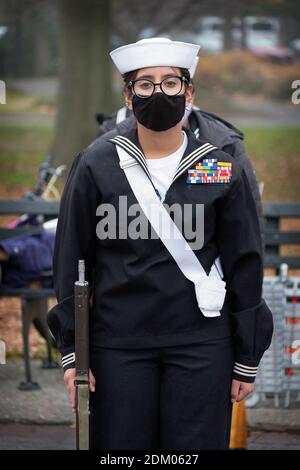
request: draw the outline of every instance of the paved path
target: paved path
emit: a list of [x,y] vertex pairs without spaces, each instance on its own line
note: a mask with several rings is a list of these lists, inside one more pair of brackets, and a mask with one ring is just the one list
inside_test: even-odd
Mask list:
[[[10,359],[5,366],[0,364],[0,449],[74,449],[74,416],[70,409],[68,398],[63,379],[62,369],[45,370],[41,368],[41,362],[36,360],[32,361],[33,380],[40,382],[41,389],[33,391],[23,391],[18,390],[19,381],[24,380],[23,362],[19,359]],[[272,400],[260,403],[259,407],[247,409],[248,420],[251,431],[251,435],[249,439],[249,449],[295,449],[300,450],[300,402],[295,400],[291,402],[291,408],[274,409]]]
[[248,449],[251,450],[300,450],[300,433],[295,434],[289,433],[263,432],[252,432],[248,441]]
[[[75,429],[69,426],[55,425],[36,425],[14,424],[0,424],[0,450],[70,450],[75,449]],[[248,450],[300,450],[300,434],[281,433],[269,432],[252,432],[248,440]]]
[[41,389],[33,391],[21,391],[17,389],[20,381],[24,380],[23,361],[19,360],[9,360],[6,365],[0,365],[0,422],[15,422],[41,424],[70,424],[74,421],[74,417],[69,405],[68,395],[63,380],[63,373],[61,368],[46,370],[41,368],[41,361],[32,361],[32,370],[33,380],[39,382]]
[[75,449],[75,430],[69,426],[59,425],[29,425],[12,423],[10,424],[0,424],[0,450],[70,450]]

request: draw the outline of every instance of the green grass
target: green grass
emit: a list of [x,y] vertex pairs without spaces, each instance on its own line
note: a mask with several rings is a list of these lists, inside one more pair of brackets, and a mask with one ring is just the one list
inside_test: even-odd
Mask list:
[[259,181],[264,181],[263,202],[299,202],[300,198],[300,186],[299,182],[300,174],[300,127],[275,127],[271,128],[261,127],[258,128],[250,127],[241,128],[245,134],[245,142],[247,151],[253,163]]
[[55,112],[56,108],[55,99],[49,97],[39,96],[31,96],[18,90],[13,89],[8,85],[6,92],[6,103],[4,106],[0,106],[0,115],[13,114],[23,115],[36,113],[38,114],[51,113]]
[[[300,172],[300,128],[294,127],[275,127],[271,128],[263,127],[243,127],[242,129],[245,134],[245,140],[246,148],[256,170],[258,181],[264,181],[263,200],[277,202],[296,202],[300,200],[299,180]],[[1,125],[0,130],[0,185],[7,190],[25,190],[30,188],[34,183],[39,165],[46,155],[51,145],[53,134],[53,127],[49,125]]]
[[50,144],[52,135],[53,129],[51,125],[18,125],[2,124],[0,127],[0,149],[10,146],[14,146],[31,149],[35,149],[44,150],[45,146]]
[[20,192],[24,189],[30,189],[34,184],[39,166],[46,156],[50,147],[53,135],[53,127],[49,125],[0,125],[0,183],[4,188],[8,190],[20,188]]

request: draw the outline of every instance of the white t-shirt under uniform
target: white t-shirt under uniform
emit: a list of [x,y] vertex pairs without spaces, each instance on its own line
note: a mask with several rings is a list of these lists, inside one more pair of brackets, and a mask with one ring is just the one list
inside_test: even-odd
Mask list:
[[161,196],[161,201],[163,201],[166,193],[173,179],[174,175],[176,171],[187,146],[188,140],[185,132],[183,132],[183,142],[179,148],[173,153],[164,157],[160,158],[147,158],[147,163],[150,174],[154,185],[159,192]]

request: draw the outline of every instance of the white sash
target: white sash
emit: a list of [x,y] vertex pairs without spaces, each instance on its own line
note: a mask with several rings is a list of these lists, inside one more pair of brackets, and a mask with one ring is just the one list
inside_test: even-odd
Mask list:
[[[135,159],[131,156],[121,147],[116,144],[116,147],[120,161],[120,166],[124,171],[128,181],[137,200],[145,215],[165,246],[172,256],[183,273],[190,281],[194,283],[196,296],[199,308],[205,317],[213,317],[220,316],[220,311],[224,303],[226,293],[225,282],[221,279],[223,275],[219,256],[215,261],[208,276],[200,262],[180,231],[159,199],[148,177]],[[170,230],[171,229],[172,237],[170,237]],[[155,212],[153,209],[155,204]]]

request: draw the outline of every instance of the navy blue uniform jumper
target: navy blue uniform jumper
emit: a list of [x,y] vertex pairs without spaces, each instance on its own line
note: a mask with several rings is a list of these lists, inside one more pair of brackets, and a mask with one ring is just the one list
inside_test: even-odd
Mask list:
[[[208,396],[214,404],[208,416],[196,420],[207,428],[213,426],[221,403],[224,403],[221,419],[221,436],[201,441],[197,440],[203,428],[186,432],[192,436],[190,443],[182,438],[182,445],[203,448],[226,448],[228,444],[230,404],[230,383],[232,378],[246,382],[254,382],[258,365],[264,352],[270,345],[273,329],[272,315],[262,296],[263,266],[263,249],[259,223],[254,200],[245,170],[232,156],[217,148],[204,157],[232,164],[232,177],[228,183],[191,184],[187,182],[188,171],[201,161],[196,151],[207,142],[197,139],[191,130],[187,129],[188,145],[163,202],[167,204],[204,204],[204,246],[193,251],[208,274],[216,256],[220,256],[226,284],[226,298],[219,317],[205,318],[198,307],[193,283],[186,278],[160,239],[134,239],[129,238],[101,239],[96,236],[96,228],[99,218],[95,212],[101,203],[111,203],[119,214],[119,196],[127,196],[128,206],[137,202],[120,164],[113,139],[102,137],[78,154],[73,163],[62,195],[54,253],[54,282],[58,303],[48,312],[48,323],[60,349],[64,370],[74,366],[74,282],[77,278],[78,260],[84,259],[93,297],[90,319],[91,362],[101,383],[101,374],[107,373],[108,381],[104,386],[113,388],[98,390],[99,395],[93,406],[100,413],[101,401],[112,406],[112,397],[117,395],[118,385],[127,399],[125,403],[140,403],[139,409],[149,405],[147,416],[153,415],[154,403],[150,405],[149,396],[158,379],[155,373],[146,397],[141,398],[145,391],[136,381],[139,376],[137,365],[139,351],[141,355],[141,377],[149,372],[142,360],[151,356],[156,365],[158,358],[166,357],[166,351],[178,359],[177,348],[190,358],[187,367],[192,376],[195,367],[195,388],[189,383],[191,402],[195,403],[199,394],[199,382],[203,376],[201,405],[204,413],[209,403]],[[158,422],[152,423],[152,435],[147,437],[141,432],[142,422],[150,424],[140,412],[140,427],[127,429],[129,442],[122,440],[115,419],[110,440],[105,441],[103,427],[94,433],[103,437],[101,445],[124,448],[134,444],[139,448],[157,445],[155,430]],[[137,129],[133,128],[124,133],[127,151],[135,158],[147,174],[147,163],[137,137]],[[166,431],[159,445],[177,447],[181,444]],[[118,372],[124,370],[125,357],[132,366],[129,375],[118,384]],[[185,378],[175,373],[173,387],[178,377],[178,393],[184,390]],[[172,413],[167,413],[160,423],[168,429],[172,422]],[[139,443],[129,437],[137,432],[144,436]],[[126,413],[120,411],[117,398],[116,408],[126,420]],[[185,393],[182,407],[189,405]],[[210,393],[212,384],[219,394]],[[180,399],[179,394],[173,404],[176,408]],[[190,408],[190,416],[198,410]],[[128,378],[135,380],[136,389]],[[110,418],[103,413],[103,420]],[[128,216],[128,224],[134,218]],[[115,368],[110,372],[109,364]],[[101,348],[106,352],[101,356]]]

